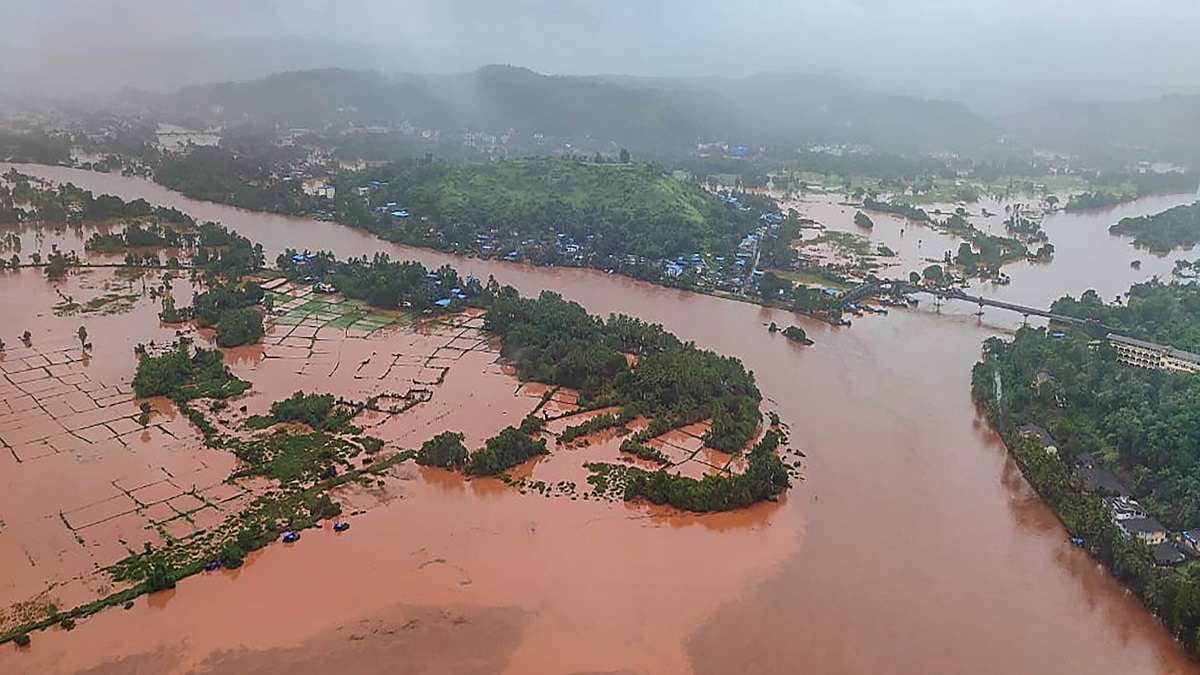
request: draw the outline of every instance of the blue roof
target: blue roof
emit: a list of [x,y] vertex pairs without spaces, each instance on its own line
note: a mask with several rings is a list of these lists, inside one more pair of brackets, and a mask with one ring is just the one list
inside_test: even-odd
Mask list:
[[434,301],[434,304],[440,307],[448,307],[451,303],[451,298],[445,298]]

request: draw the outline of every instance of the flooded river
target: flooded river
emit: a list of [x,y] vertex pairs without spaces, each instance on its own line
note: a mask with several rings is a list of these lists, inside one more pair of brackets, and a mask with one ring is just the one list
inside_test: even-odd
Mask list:
[[[792,443],[807,453],[804,475],[780,502],[720,516],[679,516],[632,505],[534,499],[485,480],[466,483],[411,466],[401,497],[356,518],[348,537],[314,531],[295,546],[273,545],[251,556],[243,569],[188,578],[176,590],[141,598],[132,610],[111,609],[83,622],[69,635],[57,628],[35,635],[32,649],[0,648],[0,672],[352,672],[937,673],[1198,672],[1152,616],[1085,554],[1070,546],[1056,518],[1040,503],[970,400],[969,371],[986,336],[1011,332],[1020,318],[951,305],[862,319],[845,330],[753,305],[671,290],[593,271],[545,269],[464,259],[396,246],[343,226],[192,201],[141,179],[47,167],[18,167],[23,171],[128,198],[140,197],[223,223],[264,244],[270,258],[285,247],[333,250],[341,257],[381,251],[496,279],[529,294],[552,288],[596,313],[623,312],[654,322],[706,348],[739,357],[754,371],[764,395],[791,428]],[[1156,211],[1191,198],[1150,198],[1108,213],[1051,215],[1043,225],[1059,252],[1052,264],[1013,266],[1011,287],[980,286],[981,292],[1037,304],[1094,286],[1108,298],[1140,279],[1170,271],[1170,261],[1139,253],[1105,231],[1117,216]],[[765,331],[769,321],[801,324],[817,344],[804,349]],[[873,237],[887,241],[887,219],[877,218]]]

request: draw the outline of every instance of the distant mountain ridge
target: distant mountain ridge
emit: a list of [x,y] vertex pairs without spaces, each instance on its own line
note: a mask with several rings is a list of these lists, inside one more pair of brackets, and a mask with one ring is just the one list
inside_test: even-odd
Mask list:
[[404,120],[422,128],[468,129],[501,132],[509,129],[555,136],[601,139],[639,149],[660,152],[687,150],[699,141],[723,140],[740,144],[866,144],[889,149],[920,150],[948,149],[988,141],[994,129],[962,104],[871,91],[831,77],[788,74],[762,74],[741,78],[638,78],[551,76],[512,66],[489,66],[461,74],[386,76],[377,72],[336,69],[290,71],[251,81],[186,87],[163,101],[164,110],[234,124],[249,122],[315,127],[342,120],[365,124],[397,124]]
[[1006,121],[1006,126],[1043,146],[1088,155],[1105,155],[1140,150],[1152,156],[1179,163],[1200,166],[1200,94],[1180,94],[1131,101],[1067,101],[1046,103]]
[[847,77],[793,73],[760,73],[744,77],[549,76],[516,66],[490,65],[466,73],[387,75],[374,71],[333,68],[282,72],[251,81],[190,86],[158,99],[154,107],[177,118],[224,125],[261,124],[319,129],[337,123],[398,125],[402,122],[450,133],[464,131],[540,133],[562,140],[587,140],[592,147],[610,142],[646,154],[671,156],[692,152],[698,142],[722,141],[735,145],[769,145],[777,149],[818,145],[863,145],[891,153],[959,152],[970,156],[1002,148],[1030,147],[1081,155],[1088,159],[1122,162],[1146,156],[1200,167],[1200,95],[1174,95],[1134,101],[1049,102],[1000,119],[985,119],[960,102],[885,92],[860,86]]

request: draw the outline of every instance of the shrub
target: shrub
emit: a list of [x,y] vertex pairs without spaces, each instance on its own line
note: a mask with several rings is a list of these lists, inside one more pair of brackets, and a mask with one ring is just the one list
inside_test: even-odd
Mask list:
[[498,435],[487,440],[485,447],[472,454],[466,464],[466,472],[471,475],[496,475],[537,455],[548,453],[545,439],[534,439],[527,433],[518,428],[510,426],[501,431]]
[[334,405],[334,397],[330,394],[306,394],[302,391],[298,391],[288,398],[271,404],[270,412],[275,421],[282,422],[302,422],[315,429],[322,429]]
[[142,398],[165,395],[177,401],[183,401],[200,397],[226,398],[240,394],[249,388],[249,383],[238,379],[223,365],[223,356],[219,351],[196,349],[194,356],[190,354],[190,341],[181,339],[168,351],[158,356],[142,356],[139,361],[133,382],[133,387],[137,396]]
[[219,347],[232,347],[257,342],[265,333],[261,312],[254,307],[244,307],[223,311],[219,316],[216,341]]
[[175,587],[176,581],[173,574],[167,569],[165,564],[160,560],[156,560],[152,565],[147,580],[147,585],[148,591],[152,593],[163,590],[171,589]]
[[467,450],[463,442],[465,434],[446,431],[437,435],[423,444],[417,454],[415,460],[419,464],[429,466],[437,466],[445,468],[459,468],[466,464],[468,457]]
[[231,569],[235,569],[241,566],[244,562],[245,550],[235,541],[231,541],[226,543],[219,554],[218,559],[222,566]]

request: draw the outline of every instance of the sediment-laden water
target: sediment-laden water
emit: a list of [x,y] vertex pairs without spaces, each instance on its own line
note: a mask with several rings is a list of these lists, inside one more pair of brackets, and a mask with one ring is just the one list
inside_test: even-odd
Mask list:
[[[285,247],[331,250],[343,257],[380,251],[499,280],[531,295],[550,288],[600,314],[618,311],[659,323],[682,338],[743,360],[807,457],[804,476],[779,503],[720,515],[688,516],[632,505],[535,498],[492,481],[471,481],[408,465],[396,498],[367,510],[348,533],[309,532],[295,545],[273,545],[251,556],[243,568],[188,578],[175,590],[141,598],[132,610],[111,609],[85,621],[69,634],[57,628],[35,635],[32,650],[0,649],[0,672],[357,672],[934,673],[1195,672],[1194,667],[1152,616],[1084,553],[1070,545],[1060,524],[1035,495],[969,398],[969,372],[986,337],[1011,331],[1021,318],[954,304],[861,319],[849,330],[753,305],[667,289],[595,271],[538,268],[465,259],[393,245],[337,224],[256,213],[190,200],[145,180],[50,167],[20,166],[19,170],[128,198],[140,197],[223,223],[264,244],[270,258]],[[1043,225],[1058,250],[1053,263],[1013,265],[1011,286],[979,286],[984,294],[1037,304],[1093,287],[1109,298],[1137,280],[1168,272],[1172,262],[1137,251],[1105,230],[1120,216],[1157,211],[1191,197],[1150,198],[1106,212],[1050,215]],[[769,321],[802,325],[817,344],[801,348],[764,328]],[[851,211],[813,213],[829,226],[852,230]],[[873,237],[887,244],[900,224],[877,216]],[[0,277],[0,297],[11,298],[13,279]],[[929,231],[908,224],[905,239]],[[19,285],[46,282],[23,273]]]

